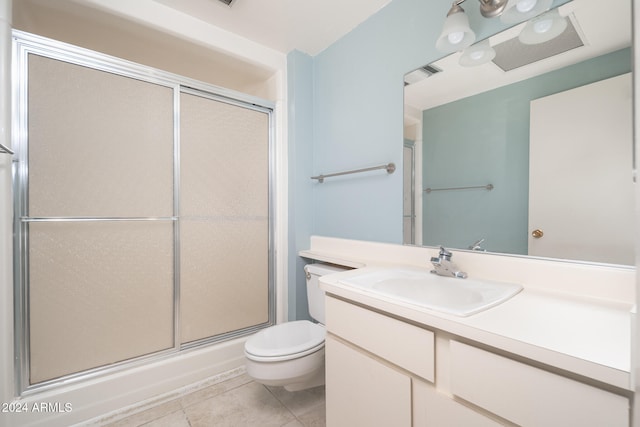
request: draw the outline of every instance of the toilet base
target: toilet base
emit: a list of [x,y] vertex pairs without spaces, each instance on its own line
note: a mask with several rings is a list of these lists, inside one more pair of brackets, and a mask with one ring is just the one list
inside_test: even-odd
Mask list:
[[317,370],[315,374],[311,375],[303,381],[298,382],[290,384],[284,386],[285,390],[292,392],[303,390],[323,385],[325,384],[325,371],[323,366],[322,368]]
[[246,365],[247,375],[257,382],[269,386],[282,386],[289,391],[298,391],[322,385],[325,383],[324,354],[324,347],[314,353],[295,359],[283,361],[269,362],[256,361],[246,358]]

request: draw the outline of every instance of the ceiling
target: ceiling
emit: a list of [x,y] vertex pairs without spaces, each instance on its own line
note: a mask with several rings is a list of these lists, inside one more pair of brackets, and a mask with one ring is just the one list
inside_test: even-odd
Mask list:
[[217,0],[116,0],[13,0],[13,25],[16,29],[50,38],[175,73],[201,81],[267,99],[276,99],[276,93],[272,79],[274,70],[221,50],[212,49],[210,45],[202,44],[150,25],[122,11],[133,10],[142,15],[167,11],[163,16],[175,16],[178,21],[181,13],[286,55],[294,49],[315,56],[387,5],[391,0],[256,0],[235,0],[230,7]]
[[235,0],[230,7],[217,0],[153,0],[156,2],[273,49],[285,53],[296,49],[313,56],[318,54],[392,1],[389,0]]

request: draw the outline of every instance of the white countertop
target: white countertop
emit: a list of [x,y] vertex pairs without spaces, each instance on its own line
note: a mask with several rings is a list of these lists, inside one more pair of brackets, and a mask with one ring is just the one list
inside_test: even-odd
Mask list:
[[342,279],[366,272],[389,267],[371,265],[360,269],[323,276],[320,281],[323,289],[328,293],[422,325],[433,330],[446,332],[470,340],[555,368],[580,375],[631,391],[630,371],[631,339],[631,306],[627,304],[527,288],[512,298],[483,312],[466,317],[460,317],[441,313],[372,293],[338,282]]

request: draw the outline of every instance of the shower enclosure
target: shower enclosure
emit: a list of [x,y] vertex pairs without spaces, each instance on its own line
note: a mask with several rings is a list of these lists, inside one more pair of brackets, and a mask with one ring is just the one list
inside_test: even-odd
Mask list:
[[14,35],[14,115],[15,281],[17,373],[20,392],[46,387],[156,358],[169,357],[184,350],[243,335],[275,322],[273,227],[273,105],[265,101],[122,60],[16,31]]

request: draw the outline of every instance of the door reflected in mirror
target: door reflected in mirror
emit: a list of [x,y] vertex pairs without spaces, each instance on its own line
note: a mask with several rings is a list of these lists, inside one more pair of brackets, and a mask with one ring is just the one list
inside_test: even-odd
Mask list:
[[[611,0],[604,9],[595,1],[575,0],[554,10],[566,23],[565,29],[554,39],[536,44],[522,43],[519,37],[528,24],[523,22],[482,42],[496,51],[493,59],[469,67],[468,53],[455,53],[405,76],[405,169],[411,169],[412,180],[405,174],[405,243],[512,254],[627,265],[634,264],[634,194],[632,173],[631,0]],[[406,154],[409,145],[414,159],[410,166]]]

